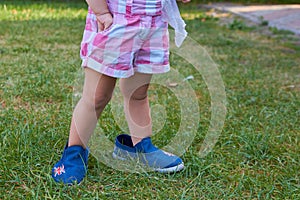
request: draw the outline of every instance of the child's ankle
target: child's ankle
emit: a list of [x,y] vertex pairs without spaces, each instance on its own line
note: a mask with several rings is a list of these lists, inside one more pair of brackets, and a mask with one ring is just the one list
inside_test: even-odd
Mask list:
[[85,150],[86,148],[86,144],[85,146],[82,142],[70,141],[69,139],[67,147],[68,145],[68,147],[75,146],[80,146],[84,148]]
[[140,142],[141,142],[143,138],[131,136],[131,138],[133,145],[134,146]]

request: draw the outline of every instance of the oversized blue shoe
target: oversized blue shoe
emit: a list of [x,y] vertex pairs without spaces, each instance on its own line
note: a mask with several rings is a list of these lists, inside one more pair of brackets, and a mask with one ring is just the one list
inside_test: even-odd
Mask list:
[[152,144],[150,137],[145,138],[140,142],[134,146],[133,145],[130,135],[122,134],[117,137],[115,141],[115,145],[113,153],[113,157],[122,160],[138,160],[151,169],[158,172],[163,173],[171,173],[179,171],[184,168],[184,164],[182,160],[177,156],[159,149]]
[[85,149],[81,146],[72,146],[68,147],[68,145],[66,145],[62,157],[54,166],[52,170],[52,175],[53,179],[57,182],[61,182],[65,184],[70,184],[70,185],[75,183],[79,184],[83,179],[85,176],[87,171],[87,167],[89,150]]

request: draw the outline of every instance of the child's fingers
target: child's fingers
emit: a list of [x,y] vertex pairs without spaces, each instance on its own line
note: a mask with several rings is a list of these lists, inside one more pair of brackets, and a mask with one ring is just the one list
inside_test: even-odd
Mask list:
[[106,22],[108,23],[104,23],[104,30],[105,30],[111,26],[112,24],[112,22]]
[[98,24],[98,31],[103,31],[110,27],[113,22],[113,19],[111,14],[109,13],[104,13],[106,14],[96,15]]
[[98,22],[98,32],[105,30],[104,29],[104,25],[102,23]]

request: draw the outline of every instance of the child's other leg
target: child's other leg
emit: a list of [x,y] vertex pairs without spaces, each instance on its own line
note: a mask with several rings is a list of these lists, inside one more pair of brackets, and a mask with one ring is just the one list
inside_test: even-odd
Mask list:
[[71,123],[69,139],[68,146],[72,146],[77,145],[81,146],[86,147],[91,136],[97,124],[98,119],[101,113],[107,104],[110,100],[116,83],[116,78],[110,77],[99,73],[89,68],[85,68],[85,78],[82,96],[75,108],[72,119]]
[[152,75],[150,74],[135,73],[134,75],[128,78],[122,79],[120,81],[120,88],[124,98],[124,110],[130,133],[133,144],[134,145],[140,142],[143,138],[150,137],[152,133],[152,122],[150,112],[148,97],[147,93],[148,91],[149,84],[151,80]]
[[163,173],[177,172],[184,168],[184,164],[181,158],[158,148],[153,145],[150,137],[152,134],[152,124],[147,92],[152,75],[137,73],[135,75],[129,78],[120,80],[120,88],[124,98],[124,107],[125,115],[129,128],[131,136],[124,134],[117,136],[113,153],[113,157],[123,160],[132,159],[137,159],[155,171]]

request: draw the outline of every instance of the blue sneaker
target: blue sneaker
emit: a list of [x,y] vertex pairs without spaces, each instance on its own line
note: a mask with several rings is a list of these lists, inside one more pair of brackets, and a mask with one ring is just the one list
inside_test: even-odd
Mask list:
[[140,142],[134,146],[133,145],[130,135],[123,134],[118,136],[117,136],[113,153],[113,157],[122,160],[139,160],[148,167],[153,170],[162,173],[170,173],[179,171],[184,168],[184,164],[182,160],[177,156],[159,149],[152,144],[150,137],[145,138]]
[[75,183],[79,184],[82,181],[86,174],[87,170],[87,166],[89,150],[85,149],[81,146],[72,146],[68,147],[68,145],[66,145],[62,157],[54,166],[52,170],[52,175],[53,179],[57,182],[62,182],[65,184],[71,184]]

